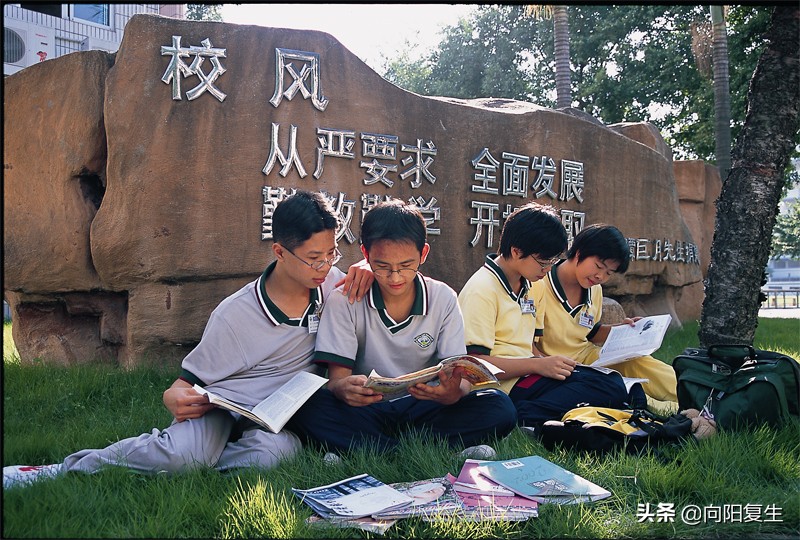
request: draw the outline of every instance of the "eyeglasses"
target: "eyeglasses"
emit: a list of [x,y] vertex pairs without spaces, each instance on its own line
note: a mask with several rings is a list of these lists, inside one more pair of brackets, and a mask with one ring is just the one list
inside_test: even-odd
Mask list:
[[558,263],[561,259],[557,257],[555,258],[550,259],[546,261],[541,261],[532,255],[530,257],[543,269],[550,267]]
[[295,254],[287,248],[284,248],[296,258],[311,268],[317,271],[321,270],[325,266],[323,265],[327,264],[332,267],[334,265],[340,260],[342,256],[338,249],[339,248],[335,249],[333,257],[329,259],[324,259],[315,261],[312,263],[307,262]]
[[385,278],[391,278],[392,274],[397,273],[400,277],[404,277],[409,278],[415,276],[418,270],[418,267],[413,269],[411,268],[404,268],[396,270],[384,269],[373,269],[373,274],[378,277]]

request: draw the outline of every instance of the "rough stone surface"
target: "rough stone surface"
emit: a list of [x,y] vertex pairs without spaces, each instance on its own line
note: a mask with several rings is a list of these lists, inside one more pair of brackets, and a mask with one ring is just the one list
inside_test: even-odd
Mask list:
[[613,325],[621,323],[626,317],[625,312],[620,304],[612,298],[604,297],[603,302],[602,315],[599,322],[602,324],[606,324]]
[[[571,110],[557,111],[518,101],[490,98],[475,100],[421,97],[386,82],[327,33],[178,20],[139,14],[130,20],[118,54],[74,53],[24,70],[5,79],[5,223],[4,290],[13,308],[14,336],[23,361],[39,356],[66,364],[97,357],[128,366],[138,362],[178,362],[200,338],[208,315],[220,300],[259,274],[270,260],[269,240],[262,240],[263,188],[322,190],[344,203],[350,226],[338,236],[344,267],[359,259],[358,242],[364,195],[417,200],[441,211],[430,226],[442,232],[428,236],[432,250],[422,271],[459,289],[489,253],[496,250],[505,213],[535,197],[537,172],[530,165],[547,155],[556,162],[554,197],[543,195],[535,200],[584,217],[584,223],[615,223],[630,240],[636,257],[626,275],[604,288],[631,315],[675,313],[677,292],[701,281],[701,265],[652,258],[654,241],[697,243],[682,216],[670,151],[652,125],[606,127]],[[228,95],[222,102],[207,92],[190,101],[186,93],[200,82],[196,74],[181,79],[180,101],[172,98],[172,85],[162,81],[171,58],[160,51],[171,44],[180,35],[182,47],[200,47],[204,40],[227,51],[221,62],[226,70],[213,84]],[[291,71],[276,69],[276,49],[319,54],[321,92],[329,102],[322,112],[300,91],[290,96]],[[387,175],[395,184],[368,183],[364,134],[397,136],[396,158],[378,160],[398,168]],[[528,173],[526,197],[503,193],[503,166],[519,155]],[[480,192],[479,170],[472,163],[485,147],[497,162],[495,194]],[[435,178],[400,175],[415,163],[413,148],[432,141],[437,151],[428,169]],[[321,174],[315,175],[327,129],[350,132],[352,145],[324,158]],[[583,163],[582,190],[560,199],[565,160]],[[480,216],[474,205],[492,205],[494,227],[479,227],[470,221]],[[296,126],[297,161],[281,162],[289,153],[291,126]],[[265,174],[275,128],[280,156]],[[291,68],[299,75],[307,64],[295,58]],[[276,92],[276,72],[284,76],[283,94]],[[636,253],[636,242],[650,248],[649,254]],[[330,155],[343,149],[333,137]],[[277,108],[269,101],[276,95],[283,95]],[[205,59],[204,74],[211,73],[211,62]]]
[[[710,263],[716,213],[716,202],[721,192],[721,180],[718,168],[699,160],[675,161],[673,167],[680,204],[680,210],[688,229],[699,248],[700,264],[704,280]],[[704,294],[703,282],[701,281],[686,286],[676,291],[676,310],[679,318],[683,321],[700,319]]]

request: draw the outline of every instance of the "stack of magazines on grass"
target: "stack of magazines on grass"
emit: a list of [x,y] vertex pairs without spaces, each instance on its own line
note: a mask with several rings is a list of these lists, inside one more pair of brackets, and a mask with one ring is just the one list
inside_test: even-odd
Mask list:
[[293,493],[317,513],[306,520],[308,524],[317,526],[352,527],[382,534],[399,519],[418,516],[427,522],[450,518],[465,521],[523,521],[538,516],[538,505],[543,504],[572,504],[600,500],[611,496],[610,492],[583,478],[539,456],[530,456],[511,460],[489,461],[467,459],[457,477],[447,473],[447,477],[387,484],[365,473],[331,484],[310,489],[292,489]]

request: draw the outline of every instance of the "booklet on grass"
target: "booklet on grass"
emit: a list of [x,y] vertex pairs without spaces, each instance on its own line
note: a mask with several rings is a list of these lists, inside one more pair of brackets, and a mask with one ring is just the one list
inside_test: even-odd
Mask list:
[[590,481],[539,456],[529,456],[508,460],[486,462],[477,466],[480,473],[490,479],[524,497],[543,503],[572,504],[582,502],[590,502],[610,497],[611,493]]

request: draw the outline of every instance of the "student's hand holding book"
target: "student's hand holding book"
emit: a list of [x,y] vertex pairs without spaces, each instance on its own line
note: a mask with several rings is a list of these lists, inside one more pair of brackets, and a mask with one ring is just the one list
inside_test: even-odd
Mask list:
[[188,382],[178,379],[163,393],[162,400],[165,406],[177,421],[181,422],[185,420],[199,418],[215,407],[208,400],[208,398],[196,392]]
[[[351,406],[364,406],[379,402],[383,399],[383,395],[364,385],[368,378],[364,375],[348,375],[345,373],[353,373],[349,370],[332,366],[329,369],[329,381],[327,388],[340,400]],[[344,373],[336,373],[340,368]]]
[[439,385],[431,385],[427,383],[419,383],[413,386],[409,387],[408,391],[411,396],[417,399],[435,401],[443,405],[451,405],[457,402],[465,395],[469,392],[471,386],[467,380],[463,377],[465,369],[459,366],[451,370],[443,369],[438,373]]

